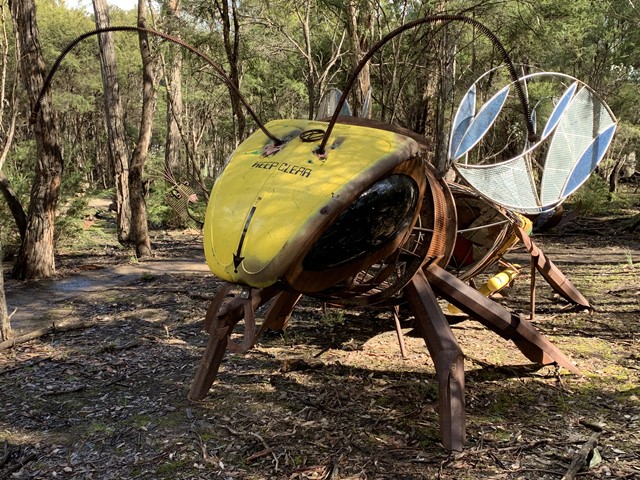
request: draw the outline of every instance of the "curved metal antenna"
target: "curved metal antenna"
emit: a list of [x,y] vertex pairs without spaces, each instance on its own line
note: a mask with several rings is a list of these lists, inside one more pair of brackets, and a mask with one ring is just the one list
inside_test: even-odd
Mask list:
[[460,21],[476,27],[481,33],[487,37],[498,50],[509,71],[511,78],[515,82],[515,86],[524,113],[528,134],[532,141],[535,137],[535,130],[533,126],[529,104],[522,86],[517,82],[519,78],[514,65],[505,48],[496,36],[483,24],[472,18],[461,15],[452,15],[445,14],[429,16],[409,22],[390,32],[372,46],[364,57],[360,61],[351,74],[341,97],[337,104],[333,115],[328,125],[322,141],[316,152],[321,155],[325,154],[328,140],[344,103],[360,72],[377,51],[392,39],[408,30],[427,23]]
[[40,109],[43,98],[52,81],[53,77],[65,56],[79,43],[92,36],[107,32],[145,32],[159,37],[181,46],[185,48],[202,59],[212,67],[225,83],[239,98],[241,102],[263,133],[277,145],[282,144],[282,140],[270,133],[247,102],[238,89],[224,71],[223,68],[216,63],[208,56],[194,47],[174,36],[151,29],[134,26],[111,26],[87,32],[79,36],[73,41],[62,51],[53,64],[45,80],[31,114],[30,119],[30,123],[35,123]]

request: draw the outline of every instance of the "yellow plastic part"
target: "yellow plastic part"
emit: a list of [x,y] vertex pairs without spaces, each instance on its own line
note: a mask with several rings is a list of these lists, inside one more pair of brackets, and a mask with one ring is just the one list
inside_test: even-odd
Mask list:
[[[478,292],[479,292],[486,297],[488,297],[493,293],[497,292],[510,284],[520,271],[517,265],[510,267],[503,270],[489,279],[485,284],[478,288]],[[462,313],[460,309],[449,303],[448,308],[448,313],[454,315]]]
[[326,157],[322,157],[314,153],[321,141],[303,142],[299,133],[313,129],[326,129],[326,122],[302,120],[276,120],[265,125],[269,131],[287,142],[281,147],[276,147],[261,131],[257,131],[237,148],[225,169],[213,186],[205,218],[204,235],[205,256],[212,273],[224,280],[260,288],[270,285],[282,278],[310,247],[343,208],[351,203],[360,192],[396,166],[417,153],[418,147],[414,140],[395,133],[361,126],[336,125],[329,140]]

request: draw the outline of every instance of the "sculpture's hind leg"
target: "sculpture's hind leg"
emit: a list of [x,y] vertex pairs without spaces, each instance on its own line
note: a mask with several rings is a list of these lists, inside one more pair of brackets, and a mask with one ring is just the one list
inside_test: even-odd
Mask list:
[[567,300],[582,307],[590,309],[591,307],[588,301],[562,272],[537,246],[529,236],[522,228],[515,226],[514,230],[530,254],[534,265],[553,289]]
[[445,299],[494,332],[506,339],[512,340],[525,356],[532,361],[542,364],[556,363],[574,373],[579,374],[579,369],[554,345],[528,321],[512,313],[497,303],[485,297],[476,290],[435,264],[431,264],[424,272],[431,286]]

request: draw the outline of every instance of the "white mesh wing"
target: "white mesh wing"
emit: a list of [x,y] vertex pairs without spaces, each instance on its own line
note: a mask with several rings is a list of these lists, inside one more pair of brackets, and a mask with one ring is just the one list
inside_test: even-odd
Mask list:
[[[594,94],[586,88],[582,88],[576,95],[564,113],[551,140],[544,167],[544,171],[541,184],[541,200],[543,205],[555,203],[562,198],[566,183],[574,168],[584,152],[598,135],[615,123],[615,122],[608,110]],[[588,168],[584,181],[597,165],[601,158],[596,161],[594,156],[594,164]]]
[[524,156],[519,156],[502,163],[488,166],[477,166],[456,164],[455,167],[459,174],[474,188],[488,198],[510,209],[523,213],[536,214],[542,211],[533,180],[533,176],[529,163]]

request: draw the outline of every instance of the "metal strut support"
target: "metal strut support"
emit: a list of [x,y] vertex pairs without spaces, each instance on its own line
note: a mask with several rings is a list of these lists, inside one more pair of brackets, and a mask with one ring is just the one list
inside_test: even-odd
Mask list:
[[556,363],[576,374],[580,374],[580,370],[556,347],[526,319],[512,313],[497,303],[485,297],[476,290],[435,264],[431,264],[424,272],[429,282],[439,295],[503,338],[512,340],[524,355],[530,360],[536,363],[545,364]]
[[442,443],[445,448],[452,451],[462,451],[465,441],[465,407],[464,384],[464,355],[457,343],[450,326],[443,314],[427,279],[422,271],[418,271],[405,288],[405,296],[414,314],[417,327],[423,338],[434,362],[439,386],[439,418]]
[[517,235],[531,255],[532,261],[537,269],[554,290],[567,300],[575,304],[585,308],[590,309],[591,307],[588,301],[562,272],[537,246],[525,231],[520,226],[514,226],[514,230]]

